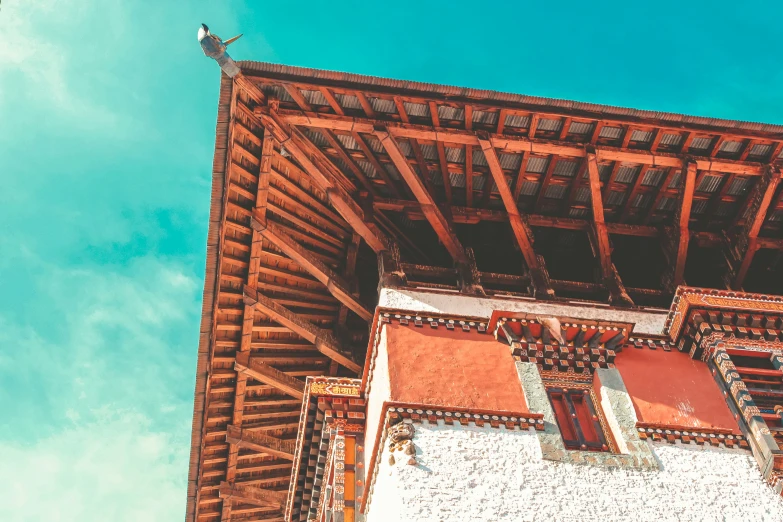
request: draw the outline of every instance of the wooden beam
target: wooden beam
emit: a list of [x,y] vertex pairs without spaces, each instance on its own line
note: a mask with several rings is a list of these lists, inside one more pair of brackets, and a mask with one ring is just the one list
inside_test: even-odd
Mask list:
[[517,243],[522,253],[531,275],[535,296],[540,298],[547,299],[554,297],[554,292],[550,287],[542,256],[537,256],[533,248],[533,238],[532,233],[521,217],[516,202],[503,173],[498,156],[487,135],[479,135],[479,143],[484,154],[494,181],[497,186],[508,216],[509,221]]
[[377,158],[372,150],[363,137],[359,133],[355,132],[351,134],[367,159],[395,196],[399,198],[401,194],[395,181],[391,177]]
[[[455,206],[451,206],[450,210],[454,223],[463,224],[475,224],[483,221],[496,222],[508,222],[508,215],[506,211],[493,209],[481,209]],[[530,226],[562,229],[569,230],[588,231],[592,226],[591,221],[576,218],[558,217],[533,214],[529,214],[524,216]],[[402,212],[411,220],[422,220],[427,219],[420,209],[420,205],[414,201],[385,199],[380,198],[373,201],[373,206],[376,210]],[[658,227],[615,223],[606,223],[607,230],[611,234],[656,238],[661,237],[661,232]]]
[[610,303],[621,306],[633,306],[634,304],[625,290],[614,265],[611,259],[611,249],[607,227],[605,222],[597,159],[593,151],[587,151],[587,166],[593,216],[593,230],[596,240],[599,260],[604,283],[610,291]]
[[227,425],[226,441],[241,448],[245,448],[277,457],[293,461],[294,457],[296,442],[293,440],[284,440],[269,436],[263,433],[246,429],[233,425]]
[[664,286],[671,291],[684,282],[684,273],[690,237],[689,225],[691,210],[696,183],[697,167],[696,162],[686,161],[682,173],[681,203],[675,216],[675,226],[671,238],[673,242],[670,263],[671,269],[664,274]]
[[650,166],[646,165],[643,165],[638,174],[633,186],[629,192],[628,198],[625,203],[622,210],[618,222],[624,222],[633,207],[633,201],[638,193],[639,191],[645,176]]
[[236,357],[234,368],[237,372],[263,383],[272,386],[289,395],[298,399],[302,399],[304,395],[305,384],[301,381],[265,363],[258,359],[252,358],[248,352],[238,352]]
[[219,488],[219,496],[225,501],[235,502],[254,505],[262,507],[272,507],[283,508],[287,500],[287,492],[264,489],[253,486],[234,484],[230,484],[227,482],[221,482]]
[[[525,137],[501,135],[490,135],[490,140],[495,148],[510,153],[530,152],[537,154],[554,154],[565,157],[584,158],[586,154],[583,146],[575,144],[546,140],[535,140]],[[478,138],[473,130],[434,128],[429,126],[389,122],[383,122],[388,132],[398,139],[420,139],[432,141],[441,141],[456,145],[478,145]],[[307,115],[299,111],[281,111],[283,120],[290,124],[319,128],[366,133],[374,132],[375,121],[359,118],[344,117],[326,114]],[[644,150],[628,148],[596,147],[594,151],[599,162],[618,161],[662,167],[683,167],[683,159],[676,154],[662,153],[653,153]],[[757,163],[701,157],[692,158],[699,170],[709,170],[753,176],[762,175],[763,164]]]
[[244,289],[244,299],[246,303],[250,303],[271,319],[279,323],[314,344],[317,350],[349,369],[357,373],[362,370],[362,366],[355,362],[352,357],[340,348],[332,333],[319,327],[307,320],[302,318],[287,308],[277,303],[272,299],[247,286]]
[[758,237],[760,231],[763,225],[774,195],[780,183],[782,174],[778,168],[770,166],[764,176],[757,182],[748,198],[747,211],[748,218],[742,227],[728,235],[724,251],[728,266],[727,272],[724,276],[724,280],[730,289],[740,290],[757,250],[761,248]]
[[442,141],[435,142],[438,156],[438,161],[443,181],[445,195],[447,204],[451,206],[452,200],[452,190],[448,168],[448,164],[445,152],[445,147]]
[[[270,132],[313,179],[320,188],[325,191],[330,202],[336,210],[376,253],[386,250],[388,243],[388,239],[374,224],[367,222],[361,209],[344,190],[334,177],[326,172],[331,164],[321,151],[306,140],[302,140],[289,124],[280,119],[277,112],[266,107],[262,107],[258,114],[264,127]],[[313,160],[318,161],[318,165]]]
[[334,133],[327,129],[320,129],[321,133],[330,145],[337,153],[338,157],[341,159],[370,194],[375,195],[376,193],[376,189],[372,182],[355,162],[348,152],[344,148],[342,144]]
[[544,175],[541,180],[539,191],[534,205],[534,209],[537,214],[540,210],[541,205],[545,197],[545,194],[554,171],[555,166],[557,162],[557,158],[553,155],[550,155],[547,167]]
[[465,145],[465,179],[466,201],[466,207],[473,207],[473,197],[474,193],[473,182],[474,177],[473,170],[473,145]]
[[366,321],[371,321],[374,314],[363,305],[358,298],[350,291],[348,283],[324,263],[293,239],[281,228],[255,211],[251,221],[252,228],[278,247],[282,252],[288,256],[325,286],[334,297]]
[[374,134],[381,142],[390,158],[413,193],[420,205],[422,210],[438,236],[440,240],[456,263],[467,264],[467,257],[463,248],[440,209],[435,202],[432,195],[428,192],[422,180],[418,177],[405,156],[395,138],[383,126],[374,130]]
[[341,116],[346,115],[343,109],[331,91],[331,90],[325,87],[320,87],[319,89],[322,94],[327,101],[327,102],[336,113]]

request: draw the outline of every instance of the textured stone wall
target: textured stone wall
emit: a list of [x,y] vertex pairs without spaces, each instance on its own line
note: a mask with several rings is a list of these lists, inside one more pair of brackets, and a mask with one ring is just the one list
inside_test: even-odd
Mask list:
[[511,431],[486,427],[433,425],[415,424],[416,466],[398,460],[394,465],[389,464],[388,445],[383,451],[366,522],[430,521],[572,521],[593,520],[632,521],[714,521],[725,520],[782,521],[783,502],[763,480],[755,460],[748,451],[704,446],[645,442],[658,461],[659,470],[615,468],[544,461],[538,436],[533,431]]

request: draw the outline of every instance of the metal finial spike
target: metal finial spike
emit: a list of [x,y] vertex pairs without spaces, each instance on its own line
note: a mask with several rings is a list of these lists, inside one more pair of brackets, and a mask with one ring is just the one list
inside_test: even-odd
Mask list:
[[244,34],[240,34],[227,40],[223,43],[227,46],[239,39]]

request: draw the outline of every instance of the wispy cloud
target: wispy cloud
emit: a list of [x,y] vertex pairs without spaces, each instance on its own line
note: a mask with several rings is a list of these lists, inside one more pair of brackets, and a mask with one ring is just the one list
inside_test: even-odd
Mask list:
[[183,484],[183,462],[187,461],[188,449],[187,440],[153,428],[149,419],[136,411],[104,408],[91,412],[92,421],[83,422],[77,418],[64,429],[28,444],[0,442],[0,485],[0,519],[7,522],[48,521],[67,522],[100,521],[127,522],[165,522],[181,519],[184,507]]
[[[77,2],[61,0],[38,0],[27,2],[5,2],[2,7],[3,44],[0,48],[0,82],[6,86],[6,90],[24,98],[29,102],[44,105],[37,107],[69,118],[75,127],[89,126],[94,129],[105,129],[115,127],[119,124],[119,116],[107,106],[97,102],[75,87],[73,80],[80,75],[90,77],[90,71],[79,70],[79,64],[69,47],[63,46],[60,37],[71,28],[78,27],[86,12]],[[72,30],[69,37],[76,44],[80,39],[85,40],[90,36]],[[11,102],[10,96],[5,96],[6,101]]]
[[[72,269],[45,266],[47,299],[39,308],[41,315],[26,328],[0,315],[0,399],[6,419],[15,419],[0,426],[0,520],[12,522],[55,521],[166,521],[182,517],[184,507],[194,358],[197,331],[190,329],[197,320],[199,281],[189,275],[184,266],[147,256],[131,262],[128,266]],[[45,323],[55,321],[59,324],[49,331]]]

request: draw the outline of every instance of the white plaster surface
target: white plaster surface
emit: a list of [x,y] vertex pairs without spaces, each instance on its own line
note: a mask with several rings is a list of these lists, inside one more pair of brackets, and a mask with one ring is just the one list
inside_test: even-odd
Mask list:
[[585,520],[636,521],[783,521],[783,501],[763,481],[756,462],[748,451],[680,444],[648,443],[662,466],[658,471],[603,467],[544,461],[536,434],[530,431],[511,431],[487,427],[434,425],[416,424],[415,442],[418,465],[388,464],[388,447],[384,449],[369,507],[367,522],[431,521],[581,521]]
[[633,311],[581,304],[548,303],[539,301],[515,298],[482,298],[457,294],[429,292],[403,289],[383,288],[380,293],[378,306],[421,313],[432,313],[489,318],[494,310],[562,316],[590,320],[602,320],[634,323],[634,333],[658,335],[662,335],[667,313],[659,311]]

